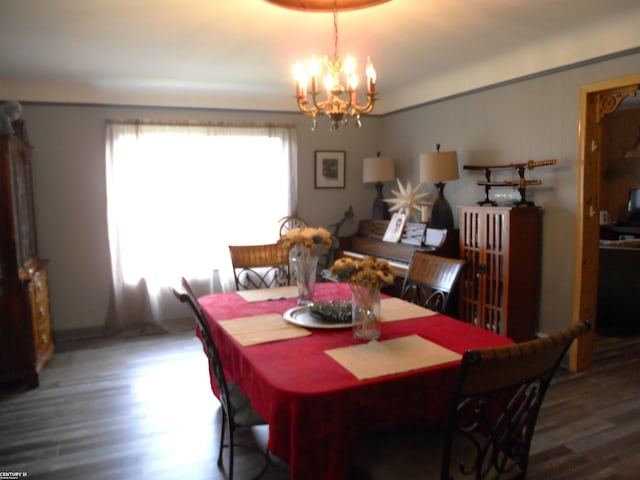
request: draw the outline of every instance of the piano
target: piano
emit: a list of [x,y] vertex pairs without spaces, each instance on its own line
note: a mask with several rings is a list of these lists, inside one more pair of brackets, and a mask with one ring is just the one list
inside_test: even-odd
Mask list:
[[453,258],[459,258],[459,231],[455,229],[437,229],[428,227],[429,224],[406,222],[400,241],[396,243],[388,242],[382,240],[390,220],[360,220],[357,232],[352,236],[341,239],[339,255],[355,258],[362,258],[366,256],[372,256],[386,259],[390,264],[396,276],[396,281],[404,279],[412,255],[415,250],[420,250],[436,255]]

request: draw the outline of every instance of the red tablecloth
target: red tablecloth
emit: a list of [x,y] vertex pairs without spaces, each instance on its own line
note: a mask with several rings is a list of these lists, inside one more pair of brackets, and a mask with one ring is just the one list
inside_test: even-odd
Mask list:
[[[292,479],[311,480],[341,479],[346,477],[351,446],[357,437],[368,431],[414,425],[441,427],[446,419],[447,407],[459,366],[459,362],[361,381],[323,352],[328,349],[362,343],[352,337],[351,330],[314,330],[312,335],[294,339],[243,347],[219,326],[216,321],[267,313],[283,313],[297,304],[295,298],[249,303],[235,293],[206,295],[199,300],[206,314],[226,371],[249,397],[254,407],[269,423],[269,450],[290,464]],[[469,348],[496,346],[512,343],[509,339],[442,315],[383,323],[381,340],[415,334],[461,354]],[[346,284],[322,283],[316,286],[316,300],[351,299],[351,292]]]

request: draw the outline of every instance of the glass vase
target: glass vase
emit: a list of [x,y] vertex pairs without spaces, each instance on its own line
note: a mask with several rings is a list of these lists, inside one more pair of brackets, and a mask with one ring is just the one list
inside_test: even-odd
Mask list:
[[293,266],[298,292],[298,305],[309,305],[313,304],[314,292],[316,281],[316,274],[318,261],[318,257],[311,254],[308,250],[304,249],[298,250],[292,249],[292,254],[290,259]]
[[381,333],[380,310],[380,289],[376,288],[372,289],[363,286],[355,285],[351,285],[352,295],[352,306],[353,336],[358,339],[365,340],[374,340],[380,337]]

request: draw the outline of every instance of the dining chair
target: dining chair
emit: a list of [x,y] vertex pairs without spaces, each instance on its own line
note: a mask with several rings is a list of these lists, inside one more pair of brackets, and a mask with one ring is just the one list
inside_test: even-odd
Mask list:
[[230,244],[229,249],[233,268],[236,290],[278,287],[290,284],[290,273],[288,253],[275,244],[249,245],[235,246]]
[[304,228],[308,226],[307,222],[299,217],[294,215],[290,215],[284,217],[279,220],[280,224],[279,231],[279,235],[281,236],[290,231],[296,228]]
[[[199,304],[192,288],[186,279],[182,277],[182,290],[173,289],[174,294],[180,301],[189,305],[192,311],[208,359],[210,372],[214,379],[216,394],[220,402],[222,415],[219,450],[217,461],[219,468],[223,469],[223,451],[226,446],[229,452],[228,459],[228,479],[233,480],[234,464],[234,447],[239,445],[234,442],[234,436],[237,430],[268,424],[253,408],[250,401],[232,380],[227,381],[222,363],[208,325],[203,311]],[[255,479],[259,478],[265,473],[270,461],[268,452],[261,451],[265,458],[264,466]],[[229,439],[225,444],[225,437]]]
[[462,270],[466,264],[465,260],[443,257],[416,250],[411,257],[400,295],[403,299],[438,312],[448,313],[449,300]]
[[530,447],[536,423],[545,394],[558,367],[574,339],[591,329],[587,322],[580,322],[547,337],[501,347],[469,350],[464,355],[450,406],[447,424],[443,432],[412,431],[371,434],[360,440],[353,453],[353,478],[376,480],[415,479],[457,480],[462,479],[487,480],[522,480],[526,478]]
[[336,236],[332,234],[331,237],[331,245],[327,246],[322,246],[319,253],[318,266],[317,277],[318,275],[318,280],[324,281],[326,276],[322,273],[328,271],[333,264],[335,260],[336,253],[340,246],[340,241]]
[[[327,280],[328,271],[335,259],[335,254],[340,245],[338,237],[331,233],[331,246],[321,246],[318,253],[317,280],[322,281]],[[308,226],[306,221],[296,216],[291,215],[280,219],[280,228],[279,230],[280,236],[296,228],[304,228]],[[295,284],[295,278],[293,278],[293,272],[291,272],[290,281]]]

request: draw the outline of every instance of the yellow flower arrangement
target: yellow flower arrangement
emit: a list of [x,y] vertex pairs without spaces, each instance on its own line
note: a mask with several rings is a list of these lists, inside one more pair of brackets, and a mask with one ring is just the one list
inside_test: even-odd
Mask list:
[[331,274],[335,275],[339,280],[347,282],[350,284],[364,287],[371,291],[378,290],[385,284],[392,284],[394,279],[394,274],[388,261],[369,256],[360,260],[347,257],[340,258],[336,260],[330,270]]
[[327,246],[331,246],[332,242],[331,235],[327,230],[321,227],[317,228],[311,227],[306,227],[302,228],[295,228],[287,232],[280,237],[277,243],[283,250],[288,251],[293,247],[300,247],[310,252],[316,247],[322,245]]

